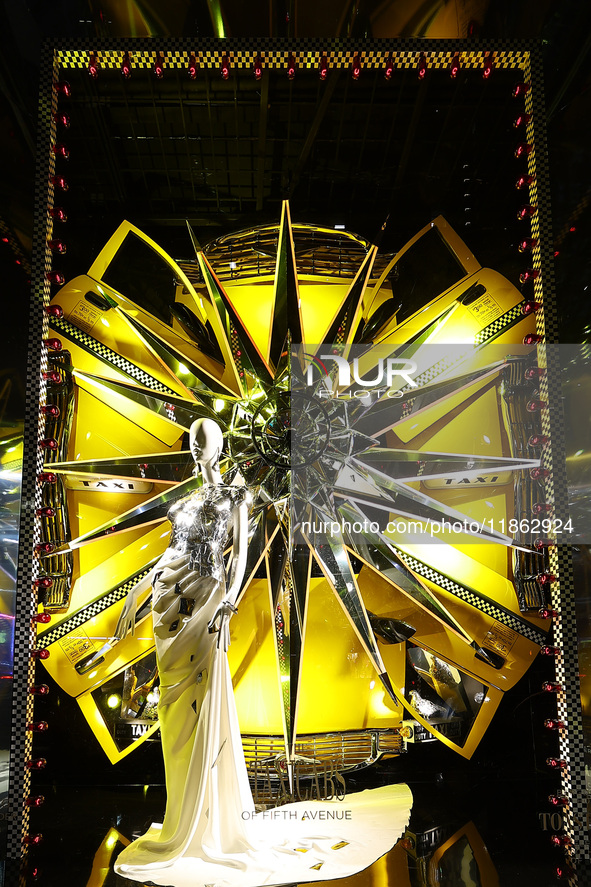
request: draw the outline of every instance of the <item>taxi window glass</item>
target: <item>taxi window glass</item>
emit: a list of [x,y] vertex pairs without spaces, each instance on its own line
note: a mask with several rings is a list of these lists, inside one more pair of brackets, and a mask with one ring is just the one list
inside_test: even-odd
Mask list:
[[488,688],[476,679],[462,672],[453,665],[418,647],[408,645],[405,687],[405,697],[409,704],[431,725],[438,731],[460,746],[464,745],[481,706],[485,699]]
[[466,271],[442,237],[435,225],[410,247],[401,257],[388,276],[392,287],[392,293],[395,300],[401,306],[397,314],[397,322],[400,323],[466,276]]
[[174,305],[177,281],[172,266],[159,254],[133,232],[129,232],[122,243],[103,275],[103,281],[108,285],[149,312],[164,323],[171,325],[171,315],[170,306]]

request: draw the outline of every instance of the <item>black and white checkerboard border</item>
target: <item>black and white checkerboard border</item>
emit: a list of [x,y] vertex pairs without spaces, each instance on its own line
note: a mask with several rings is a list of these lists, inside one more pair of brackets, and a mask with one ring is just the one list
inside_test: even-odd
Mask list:
[[110,364],[131,377],[136,381],[162,394],[175,395],[174,391],[125,358],[85,332],[64,318],[51,318],[50,326],[60,334],[68,338],[91,353],[98,358]]
[[515,614],[499,606],[473,589],[460,584],[424,563],[397,548],[397,554],[410,569],[487,615],[505,625],[529,640],[541,646],[547,643],[547,636],[533,626]]

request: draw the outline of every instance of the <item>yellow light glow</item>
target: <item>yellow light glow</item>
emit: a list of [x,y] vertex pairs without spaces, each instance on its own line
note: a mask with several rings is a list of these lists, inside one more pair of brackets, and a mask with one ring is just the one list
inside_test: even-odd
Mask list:
[[116,832],[111,831],[106,839],[105,844],[106,849],[111,850],[115,847],[118,841],[118,837]]
[[216,399],[214,402],[213,406],[215,411],[220,413],[223,409],[225,405],[225,401],[222,399]]
[[117,708],[121,701],[121,697],[117,694],[111,694],[107,699],[107,706],[111,709]]

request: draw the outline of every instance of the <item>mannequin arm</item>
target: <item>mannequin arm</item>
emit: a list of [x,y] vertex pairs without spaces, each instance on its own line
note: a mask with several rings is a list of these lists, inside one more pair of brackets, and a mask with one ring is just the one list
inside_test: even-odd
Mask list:
[[130,631],[133,637],[135,631],[135,621],[138,603],[141,596],[151,587],[153,570],[151,571],[127,594],[113,637],[117,640],[122,640]]

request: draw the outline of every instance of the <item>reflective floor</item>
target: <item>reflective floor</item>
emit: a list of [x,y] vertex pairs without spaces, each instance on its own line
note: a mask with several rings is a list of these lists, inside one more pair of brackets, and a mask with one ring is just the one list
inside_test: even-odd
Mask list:
[[[556,787],[552,777],[540,770],[525,754],[520,767],[519,749],[506,749],[506,769],[483,758],[469,762],[457,761],[451,752],[432,743],[427,747],[415,747],[400,759],[382,763],[367,771],[346,776],[348,792],[392,782],[407,780],[413,793],[414,803],[409,826],[394,848],[369,868],[339,884],[409,887],[514,887],[542,887],[556,883],[556,869],[564,862],[562,852],[552,847],[550,836],[554,829],[547,797]],[[46,805],[34,812],[31,832],[43,832],[43,842],[31,851],[25,882],[41,886],[66,883],[72,887],[110,887],[133,883],[115,875],[111,866],[124,845],[147,829],[152,821],[161,820],[165,802],[164,785],[37,785],[46,797]]]

